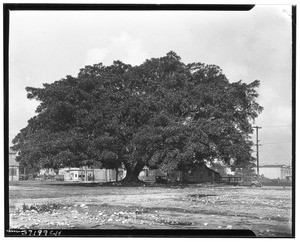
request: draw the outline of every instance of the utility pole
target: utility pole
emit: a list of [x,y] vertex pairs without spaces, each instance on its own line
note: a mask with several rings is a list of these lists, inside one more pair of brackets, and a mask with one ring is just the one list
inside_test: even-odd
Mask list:
[[257,154],[256,152],[257,158],[257,174],[259,177],[259,146],[261,146],[261,145],[257,143],[259,142],[258,135],[258,129],[260,129],[263,127],[254,126],[253,128],[257,129],[256,130],[256,146]]

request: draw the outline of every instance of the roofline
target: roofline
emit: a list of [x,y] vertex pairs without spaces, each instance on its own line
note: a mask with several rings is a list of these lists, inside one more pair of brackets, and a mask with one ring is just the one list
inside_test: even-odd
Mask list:
[[259,168],[264,167],[274,167],[275,168],[277,167],[284,168],[282,167],[291,168],[293,167],[290,165],[262,165],[258,167],[261,167]]

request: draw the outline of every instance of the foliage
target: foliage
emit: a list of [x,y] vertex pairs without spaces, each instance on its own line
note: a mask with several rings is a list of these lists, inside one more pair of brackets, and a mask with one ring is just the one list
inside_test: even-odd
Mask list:
[[43,88],[26,87],[28,98],[40,101],[36,115],[29,120],[27,125],[13,140],[13,149],[19,151],[18,160],[41,168],[56,168],[69,166],[98,165],[109,168],[115,168],[123,165],[127,168],[127,179],[136,179],[141,169],[146,165],[151,168],[160,168],[164,171],[170,171],[178,168],[186,169],[196,162],[205,162],[219,159],[230,165],[235,166],[252,162],[251,151],[252,144],[250,137],[252,130],[251,124],[262,110],[255,100],[258,96],[256,89],[260,85],[258,80],[248,84],[241,81],[230,83],[218,66],[199,63],[184,64],[176,53],[170,51],[165,57],[149,59],[139,66],[131,66],[116,60],[111,66],[103,66],[102,63],[81,69],[77,77],[68,76],[51,84],[44,84]]

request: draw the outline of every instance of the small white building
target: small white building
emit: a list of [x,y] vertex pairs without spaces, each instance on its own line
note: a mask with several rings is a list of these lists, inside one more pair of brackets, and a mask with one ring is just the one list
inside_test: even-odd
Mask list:
[[261,165],[263,166],[259,166],[259,174],[262,175],[267,178],[272,179],[287,179],[292,177],[292,168],[291,166],[281,165]]
[[116,170],[108,169],[94,169],[94,175],[95,181],[100,182],[107,182],[114,181],[118,180],[116,178]]
[[112,169],[95,169],[82,167],[78,168],[79,167],[74,167],[72,168],[66,168],[60,169],[58,174],[64,176],[64,181],[88,181],[103,182],[107,182],[119,180],[123,179],[126,173],[119,171],[118,178],[117,180],[116,178],[117,174],[116,170]]
[[19,179],[19,164],[16,160],[16,152],[12,151],[14,150],[9,149],[9,181],[18,181]]
[[60,169],[59,171],[59,175],[63,175],[64,177],[64,181],[92,181],[93,179],[93,170],[88,168],[78,168],[74,167],[76,168],[68,168]]

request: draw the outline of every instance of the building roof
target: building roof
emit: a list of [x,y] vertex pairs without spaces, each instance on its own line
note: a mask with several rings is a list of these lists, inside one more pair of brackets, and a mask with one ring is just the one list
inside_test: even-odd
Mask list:
[[220,174],[220,172],[214,170],[214,169],[206,167],[207,169],[213,171],[215,173]]
[[225,165],[224,167],[208,167],[208,169],[212,170],[217,173],[223,176],[227,176],[228,175],[225,171],[225,167],[226,169]]
[[66,172],[73,171],[83,171],[88,170],[86,171],[90,171],[94,170],[90,168],[84,169],[86,168],[73,167],[69,168],[63,168],[59,170],[65,170]]
[[261,165],[258,167],[263,168],[263,167],[270,168],[293,168],[291,166],[287,165]]
[[199,163],[201,164],[196,164],[196,166],[194,167],[198,168],[203,169],[203,168],[215,173],[219,174],[221,173],[215,170],[211,167],[207,167],[207,165],[203,163]]

